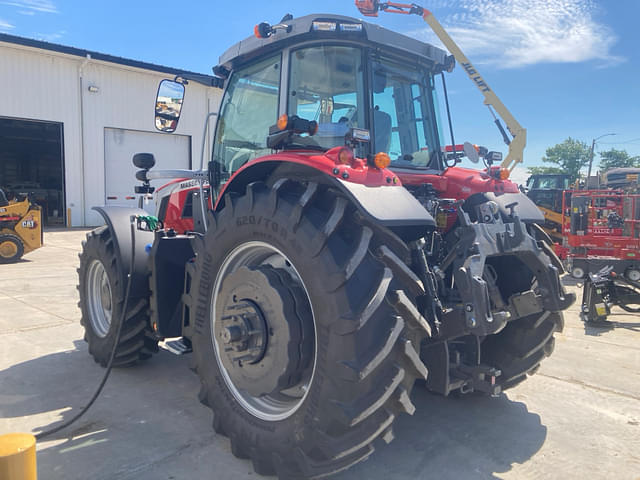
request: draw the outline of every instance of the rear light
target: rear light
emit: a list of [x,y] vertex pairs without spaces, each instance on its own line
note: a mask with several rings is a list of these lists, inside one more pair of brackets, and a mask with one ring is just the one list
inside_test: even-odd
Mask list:
[[352,128],[350,134],[352,140],[359,142],[370,142],[370,131],[365,129],[356,128]]
[[311,30],[319,32],[335,32],[337,31],[349,33],[359,33],[363,31],[363,25],[360,23],[340,23],[328,21],[317,20],[312,22]]
[[490,167],[489,171],[489,175],[494,178],[498,180],[506,180],[510,177],[510,172],[508,168],[493,166],[495,167]]
[[277,125],[278,129],[282,131],[286,129],[288,125],[288,117],[285,113],[279,117],[277,121]]
[[485,155],[485,159],[489,164],[502,162],[503,157],[501,152],[491,151]]
[[363,27],[362,24],[358,23],[356,24],[342,23],[339,25],[340,31],[347,32],[361,32]]
[[265,22],[263,22],[254,26],[254,36],[257,38],[261,39],[268,38],[273,32],[270,25]]
[[352,150],[347,147],[344,147],[339,150],[337,157],[337,164],[344,164],[344,165],[352,163],[354,159],[354,155]]
[[390,158],[388,154],[384,152],[380,152],[375,155],[374,160],[374,164],[377,168],[382,169],[383,169],[389,166],[391,162]]
[[314,21],[312,24],[312,30],[317,31],[327,31],[332,32],[336,31],[338,25],[334,22],[318,21]]
[[296,134],[307,134],[311,136],[315,135],[318,130],[318,123],[315,121],[311,121],[301,118],[296,115],[289,116],[286,114],[282,114],[277,120],[276,125],[271,127],[270,126],[270,135],[277,132],[272,130],[274,128],[280,131],[289,130]]

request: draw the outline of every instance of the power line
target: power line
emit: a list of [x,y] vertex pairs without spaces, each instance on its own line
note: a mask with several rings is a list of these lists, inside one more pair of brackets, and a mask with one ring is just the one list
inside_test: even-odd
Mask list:
[[640,136],[639,138],[635,138],[624,142],[598,142],[599,144],[614,145],[621,145],[633,143],[640,141]]

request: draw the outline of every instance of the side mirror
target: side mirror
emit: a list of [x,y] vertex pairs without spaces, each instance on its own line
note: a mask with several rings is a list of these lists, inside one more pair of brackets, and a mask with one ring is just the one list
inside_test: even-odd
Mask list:
[[465,142],[463,146],[463,150],[466,157],[473,163],[478,163],[479,161],[479,156],[478,152],[474,146],[474,145],[469,142]]
[[[155,159],[153,154],[149,153],[136,153],[133,157],[133,163],[135,167],[141,169],[137,171],[135,175],[137,180],[144,184],[135,186],[135,194],[149,194],[154,192],[155,188],[150,186],[149,180],[147,176],[148,171],[155,165]],[[142,208],[142,203],[139,203],[139,208]]]
[[155,159],[153,153],[136,153],[133,157],[133,165],[137,168],[148,170],[152,168],[155,164]]
[[181,111],[185,90],[184,85],[175,81],[165,79],[160,82],[157,94],[155,106],[155,123],[156,129],[165,132],[173,132],[176,130]]

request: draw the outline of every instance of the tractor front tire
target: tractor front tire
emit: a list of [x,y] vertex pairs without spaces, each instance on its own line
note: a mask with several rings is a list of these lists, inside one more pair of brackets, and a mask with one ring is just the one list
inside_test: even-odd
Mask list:
[[555,342],[554,333],[563,331],[564,323],[562,312],[552,313],[546,311],[512,321],[498,334],[489,336],[482,344],[482,362],[500,369],[502,373],[495,381],[501,386],[503,391],[515,386],[537,371],[542,361],[553,353]]
[[12,234],[0,234],[0,264],[5,264],[17,262],[24,254],[24,245],[20,237]]
[[191,314],[195,368],[202,382],[200,400],[214,411],[214,431],[229,437],[233,454],[241,458],[251,458],[256,473],[287,478],[316,478],[340,471],[371,456],[375,440],[392,441],[392,423],[400,413],[413,413],[414,407],[409,396],[416,378],[426,378],[427,371],[418,354],[420,343],[428,334],[428,327],[410,299],[422,286],[401,258],[408,258],[407,246],[387,229],[367,223],[348,200],[324,186],[281,179],[271,186],[260,183],[249,184],[243,196],[226,195],[221,213],[209,216],[209,229],[204,238],[196,241],[196,261],[187,267],[191,287],[184,300]]
[[149,296],[129,297],[119,340],[116,337],[124,306],[126,290],[126,276],[119,270],[111,230],[105,225],[88,233],[80,255],[80,266],[77,271],[79,276],[79,283],[78,287],[80,300],[78,305],[81,311],[81,323],[84,327],[89,352],[96,362],[103,367],[107,365],[116,340],[118,341],[113,363],[113,367],[126,367],[148,358],[158,350],[157,342],[150,333],[148,312]]

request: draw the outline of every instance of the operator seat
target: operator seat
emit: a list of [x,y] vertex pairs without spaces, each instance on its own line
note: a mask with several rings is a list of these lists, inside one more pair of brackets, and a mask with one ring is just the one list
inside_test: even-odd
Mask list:
[[5,207],[9,205],[8,199],[7,198],[3,190],[0,187],[0,207]]

